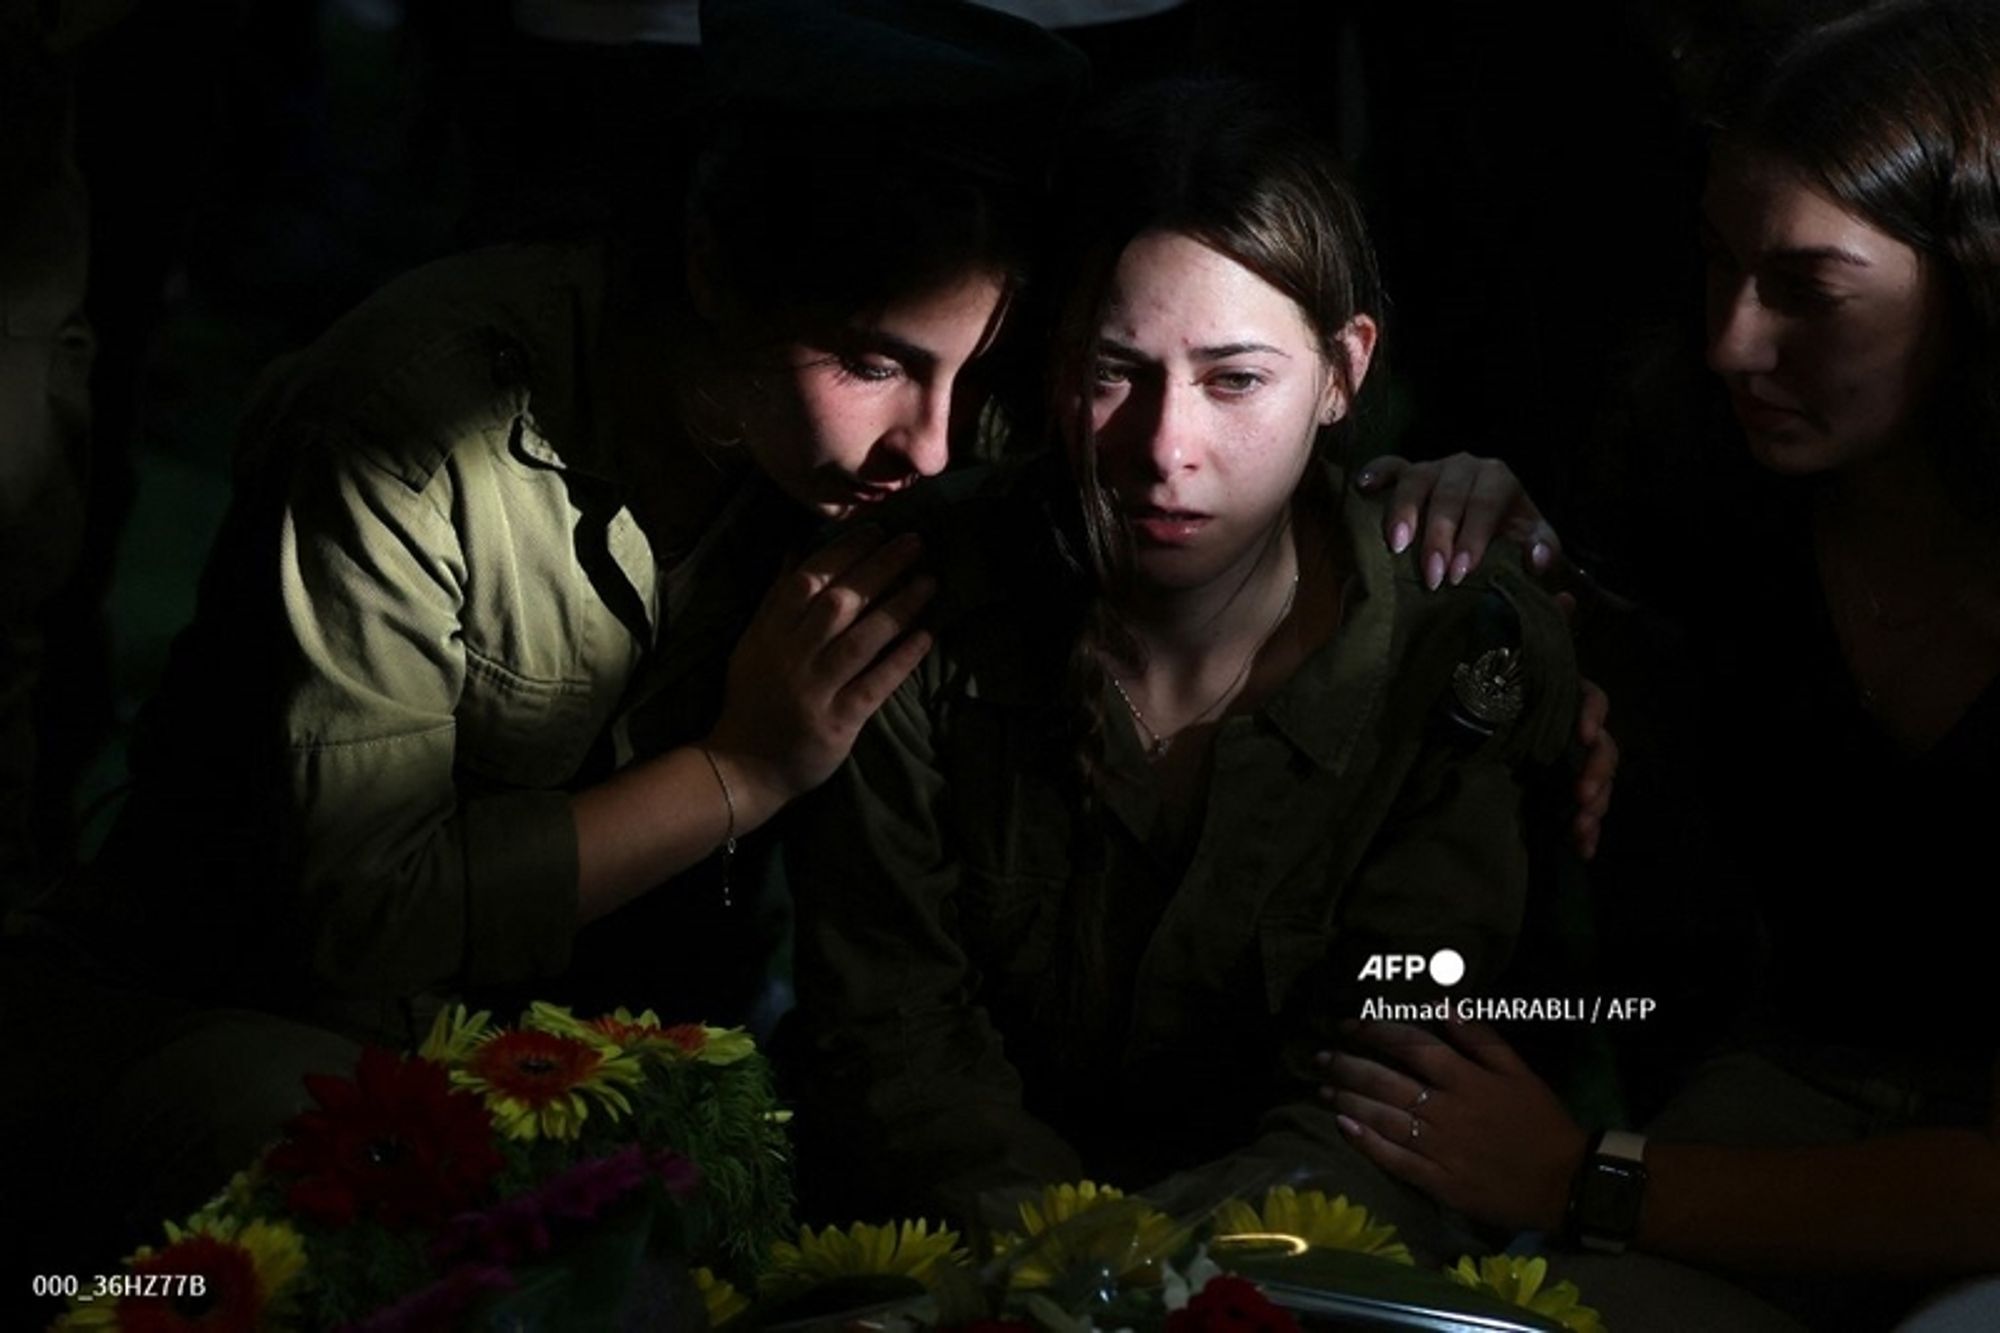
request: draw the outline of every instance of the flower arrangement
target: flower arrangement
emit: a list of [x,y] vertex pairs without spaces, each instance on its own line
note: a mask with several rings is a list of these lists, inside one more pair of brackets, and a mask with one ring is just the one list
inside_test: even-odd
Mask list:
[[350,1077],[309,1077],[313,1106],[284,1125],[281,1138],[201,1211],[127,1257],[114,1286],[73,1302],[58,1329],[109,1333],[283,1333],[288,1330],[394,1333],[461,1327],[528,1329],[846,1327],[846,1310],[869,1308],[869,1327],[896,1333],[1096,1333],[1299,1333],[1300,1295],[1387,1280],[1540,1328],[1603,1333],[1602,1321],[1569,1282],[1548,1283],[1546,1260],[1495,1256],[1426,1274],[1393,1230],[1344,1197],[1285,1184],[1179,1216],[1093,1180],[1052,1185],[1015,1205],[1018,1228],[996,1234],[980,1253],[960,1232],[924,1219],[817,1229],[792,1226],[785,1116],[749,1035],[621,1011],[592,1018],[536,1003],[511,1027],[457,1007],[441,1015],[415,1056],[367,1049]]
[[[895,1245],[896,1228],[857,1224],[846,1231],[804,1232],[800,1242],[821,1256],[809,1266],[821,1282],[901,1275],[920,1281],[924,1291],[889,1311],[874,1310],[867,1326],[895,1333],[1091,1333],[1110,1328],[1136,1333],[1300,1333],[1301,1323],[1286,1302],[1317,1279],[1306,1272],[1285,1278],[1286,1294],[1274,1297],[1259,1281],[1284,1272],[1283,1261],[1317,1255],[1340,1259],[1340,1281],[1396,1276],[1396,1290],[1446,1303],[1452,1289],[1477,1291],[1471,1306],[1492,1321],[1513,1315],[1516,1327],[1603,1333],[1603,1323],[1570,1282],[1546,1284],[1546,1260],[1496,1256],[1433,1273],[1420,1270],[1394,1230],[1342,1196],[1280,1184],[1255,1201],[1229,1198],[1197,1220],[1176,1219],[1109,1186],[1086,1180],[1047,1188],[1017,1205],[1021,1231],[995,1235],[989,1260],[975,1272],[951,1232],[930,1233],[924,1223],[905,1223],[903,1235],[929,1239],[927,1252]],[[764,1298],[799,1290],[790,1277],[770,1276],[761,1288]],[[1259,1252],[1267,1258],[1261,1265],[1245,1261]]]
[[536,1004],[512,1027],[458,1007],[442,1013],[414,1057],[368,1048],[350,1077],[311,1076],[305,1085],[315,1105],[283,1126],[283,1136],[192,1220],[166,1224],[166,1243],[130,1254],[118,1284],[92,1301],[76,1300],[58,1327],[69,1331],[354,1329],[359,1333],[450,1327],[462,1320],[542,1328],[551,1309],[570,1327],[611,1326],[652,1262],[700,1264],[680,1285],[715,1323],[748,1309],[734,1282],[752,1283],[790,1215],[789,1147],[767,1067],[745,1032],[662,1022],[650,1012],[584,1019],[554,1005]]

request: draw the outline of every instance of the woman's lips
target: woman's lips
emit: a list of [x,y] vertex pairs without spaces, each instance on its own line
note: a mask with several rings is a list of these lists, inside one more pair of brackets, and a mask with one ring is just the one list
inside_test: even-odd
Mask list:
[[1192,542],[1212,519],[1211,515],[1197,511],[1154,506],[1139,506],[1127,509],[1127,516],[1135,536],[1144,543],[1159,546],[1180,546]]
[[883,501],[905,489],[905,485],[886,485],[850,482],[838,487],[829,497],[829,503],[849,509],[868,508]]
[[1805,421],[1805,414],[1800,410],[1784,406],[1751,394],[1738,392],[1731,395],[1732,405],[1740,423],[1747,429],[1757,431],[1779,431],[1799,428]]

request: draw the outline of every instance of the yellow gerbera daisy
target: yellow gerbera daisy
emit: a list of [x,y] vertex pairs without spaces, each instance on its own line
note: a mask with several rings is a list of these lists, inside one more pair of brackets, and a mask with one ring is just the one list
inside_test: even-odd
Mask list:
[[185,1227],[166,1223],[167,1244],[157,1250],[144,1246],[123,1261],[129,1275],[155,1290],[85,1303],[77,1300],[55,1328],[62,1330],[115,1330],[129,1327],[258,1329],[288,1326],[293,1285],[306,1268],[305,1244],[297,1232],[283,1223],[199,1215]]
[[1498,1296],[1503,1300],[1554,1320],[1573,1333],[1604,1333],[1604,1324],[1597,1310],[1580,1304],[1580,1292],[1574,1283],[1565,1280],[1545,1287],[1548,1266],[1545,1258],[1492,1255],[1475,1262],[1470,1256],[1462,1256],[1455,1267],[1445,1270],[1447,1275],[1462,1285]]
[[703,1063],[720,1066],[732,1065],[751,1055],[755,1049],[755,1040],[746,1030],[739,1028],[720,1028],[703,1026],[701,1030],[704,1040],[700,1049],[694,1057]]
[[452,1068],[459,1066],[485,1041],[492,1035],[491,1013],[483,1010],[469,1015],[463,1004],[454,1004],[440,1010],[418,1052],[421,1058]]
[[857,1222],[844,1230],[830,1226],[817,1234],[809,1227],[801,1229],[797,1243],[774,1242],[762,1284],[767,1292],[790,1292],[832,1279],[863,1276],[904,1276],[929,1285],[939,1265],[965,1262],[958,1232],[941,1226],[934,1232],[926,1219],[878,1225]]
[[672,1060],[692,1060],[715,1065],[733,1064],[755,1051],[754,1039],[741,1028],[716,1028],[694,1023],[665,1025],[650,1008],[635,1015],[623,1007],[589,1020],[578,1018],[567,1008],[539,1002],[532,1006],[524,1026],[610,1043],[630,1054],[655,1056]]
[[720,1328],[749,1309],[750,1301],[728,1281],[717,1277],[708,1267],[699,1267],[693,1273],[694,1282],[705,1306],[709,1328]]
[[1240,1200],[1229,1200],[1217,1213],[1213,1232],[1218,1237],[1259,1234],[1295,1237],[1311,1248],[1343,1250],[1369,1254],[1405,1264],[1414,1262],[1408,1247],[1397,1239],[1394,1226],[1376,1223],[1366,1208],[1349,1202],[1343,1194],[1330,1198],[1318,1190],[1295,1191],[1291,1186],[1280,1186],[1267,1191],[1259,1210]]
[[1188,1236],[1165,1215],[1138,1199],[1128,1199],[1118,1188],[1087,1181],[1045,1187],[1038,1200],[1022,1201],[1019,1210],[1025,1237],[999,1236],[1000,1251],[1023,1248],[1027,1256],[1015,1267],[1011,1281],[1016,1287],[1044,1287],[1082,1263],[1106,1266],[1121,1280],[1149,1280],[1157,1276],[1157,1264],[1182,1248]]
[[639,1084],[643,1076],[636,1060],[609,1043],[534,1028],[494,1032],[476,1046],[452,1072],[453,1083],[480,1093],[500,1132],[515,1139],[576,1139],[594,1101],[615,1120],[632,1109],[623,1089]]

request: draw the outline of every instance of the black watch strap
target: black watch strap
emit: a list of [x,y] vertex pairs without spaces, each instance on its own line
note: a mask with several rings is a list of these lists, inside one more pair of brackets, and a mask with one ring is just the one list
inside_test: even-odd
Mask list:
[[1571,1184],[1565,1233],[1579,1247],[1599,1253],[1623,1253],[1637,1233],[1647,1180],[1644,1136],[1627,1131],[1609,1130],[1598,1132],[1593,1138]]

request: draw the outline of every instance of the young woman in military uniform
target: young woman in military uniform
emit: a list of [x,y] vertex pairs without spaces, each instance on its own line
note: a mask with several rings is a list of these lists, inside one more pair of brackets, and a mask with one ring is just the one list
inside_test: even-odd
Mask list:
[[1132,1188],[1228,1155],[1287,1173],[1302,1167],[1403,1224],[1420,1248],[1454,1244],[1433,1208],[1356,1155],[1315,1091],[1311,1052],[1373,992],[1410,1002],[1458,992],[1357,981],[1370,954],[1460,953],[1472,988],[1502,975],[1514,951],[1527,891],[1521,767],[1560,754],[1577,719],[1577,679],[1561,613],[1512,559],[1488,559],[1459,584],[1432,591],[1416,556],[1385,549],[1380,504],[1349,488],[1330,457],[1376,351],[1381,301],[1360,214],[1323,148],[1226,87],[1171,87],[1116,108],[1082,135],[1058,209],[1068,234],[1055,385],[1068,459],[991,479],[912,521],[939,565],[938,648],[864,729],[850,760],[802,809],[807,829],[788,853],[800,913],[794,1038],[803,1100],[797,1123],[806,1189],[822,1210],[917,1209],[974,1219],[1007,1189],[1090,1176]]
[[[683,1017],[728,1018],[724,985],[766,961],[702,907],[755,889],[729,852],[842,759],[858,726],[925,653],[918,544],[855,531],[785,567],[821,521],[843,518],[945,466],[953,408],[970,366],[991,340],[1027,254],[1047,124],[1082,77],[1073,52],[1031,25],[969,6],[736,3],[705,16],[718,107],[688,218],[629,240],[510,247],[445,261],[395,282],[269,378],[247,419],[233,504],[205,574],[198,610],[132,746],[134,789],[95,871],[28,923],[39,942],[10,951],[7,1041],[17,1066],[39,1074],[10,1088],[7,1142],[42,1145],[53,1123],[94,1162],[115,1189],[50,1180],[50,1189],[148,1229],[225,1181],[303,1100],[299,1074],[345,1068],[355,1039],[411,1046],[442,997],[511,984],[548,999],[671,1007]],[[649,892],[707,860],[708,880]]]

